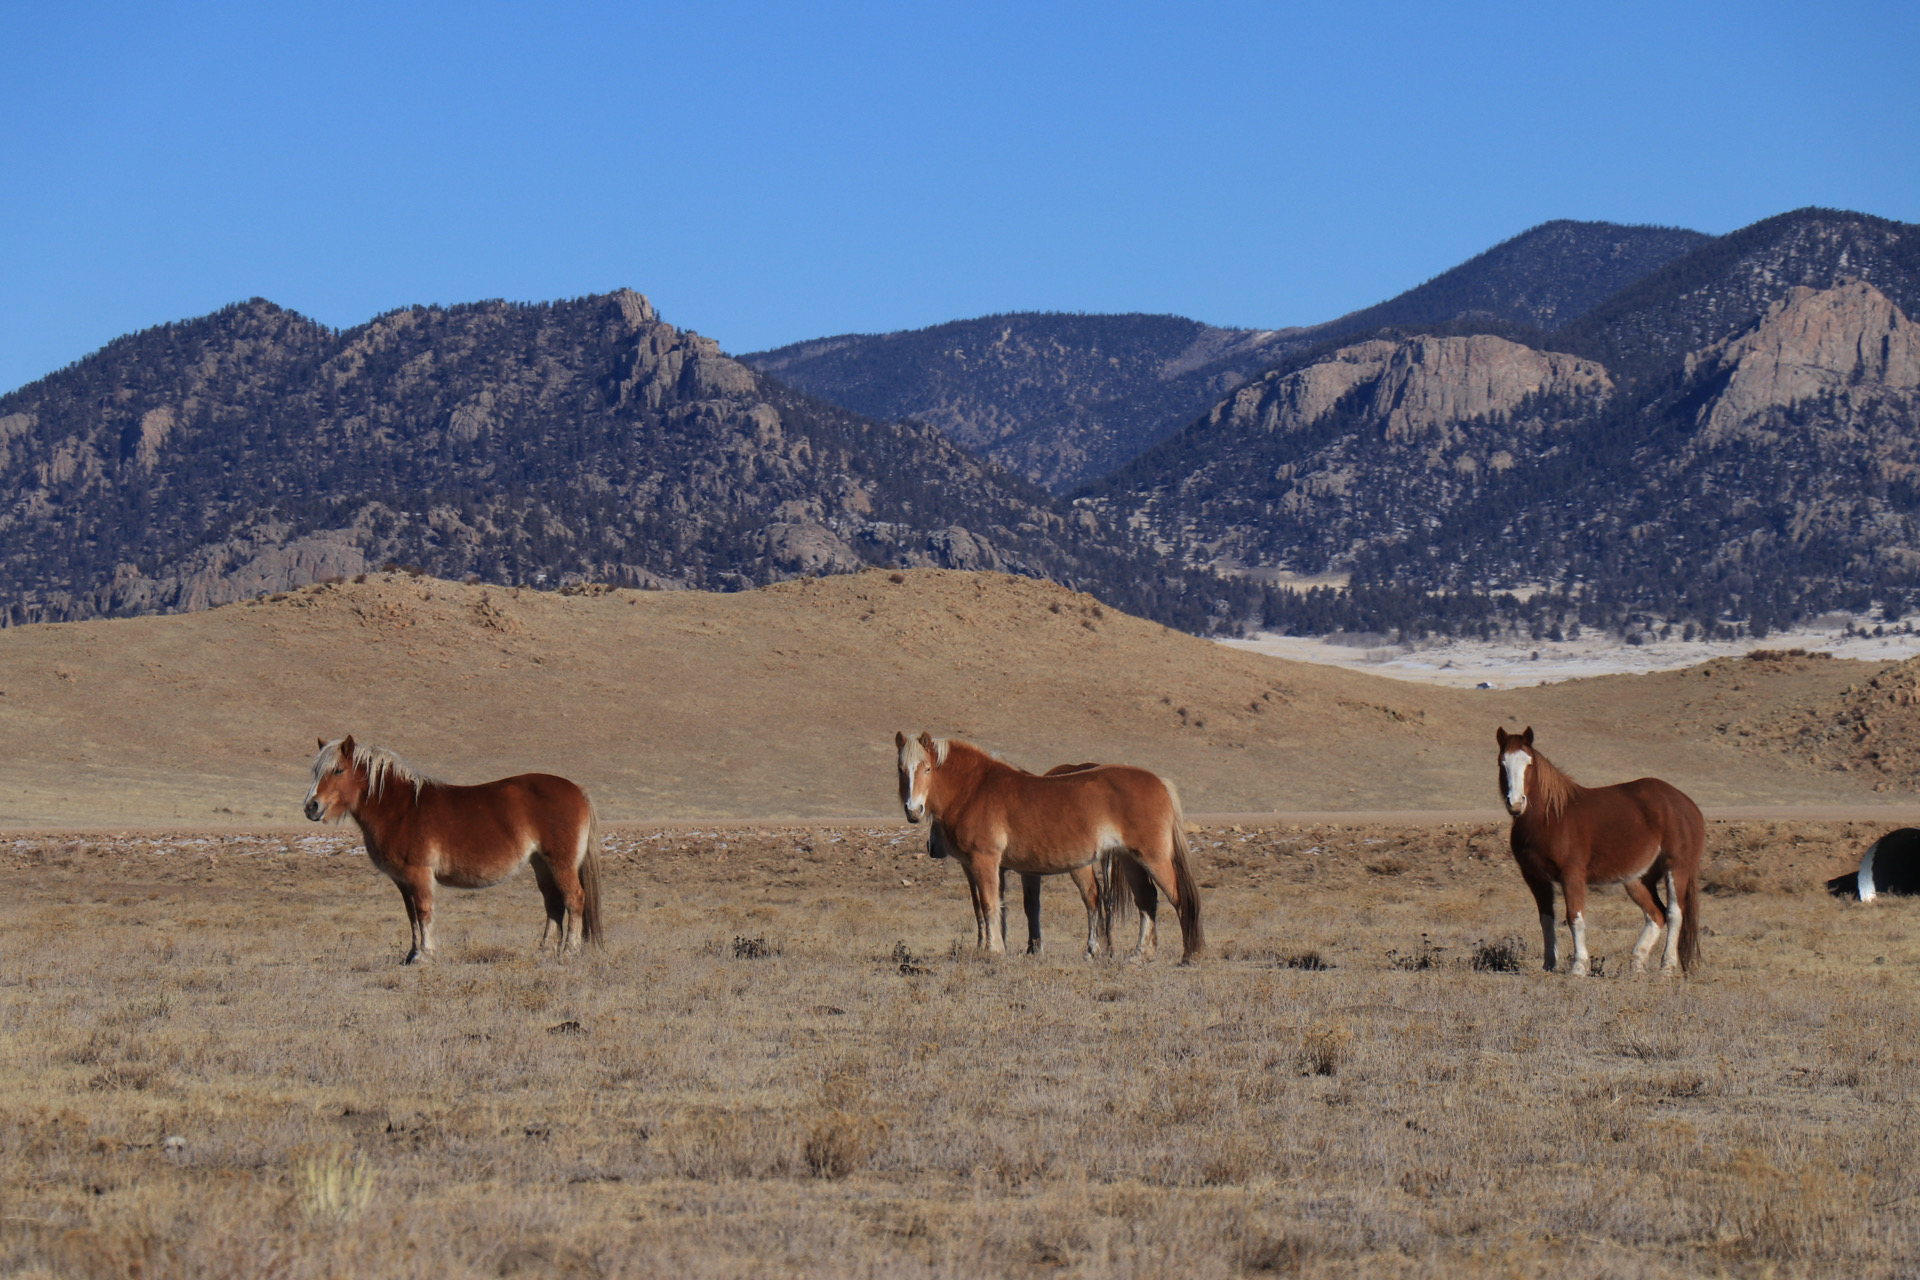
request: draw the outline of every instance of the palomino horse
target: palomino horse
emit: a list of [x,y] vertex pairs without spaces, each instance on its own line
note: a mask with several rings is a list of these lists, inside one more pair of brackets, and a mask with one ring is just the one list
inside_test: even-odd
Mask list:
[[[1104,766],[1037,776],[1001,762],[969,743],[922,734],[915,740],[896,734],[900,796],[909,822],[933,821],[947,849],[966,870],[983,947],[996,954],[1005,952],[998,879],[1002,868],[1030,875],[1058,874],[1088,867],[1105,854],[1118,858],[1133,884],[1149,883],[1171,900],[1181,924],[1184,960],[1196,958],[1204,945],[1198,888],[1191,871],[1180,800],[1172,786],[1151,772],[1125,766]],[[1134,956],[1149,959],[1156,948],[1156,895],[1141,899],[1141,932]],[[1098,952],[1094,912],[1090,910],[1089,956]]]
[[[1088,914],[1088,957],[1111,948],[1111,933],[1107,907],[1095,865],[1073,867],[1066,873],[1079,891]],[[1043,954],[1040,894],[1043,876],[1031,873],[1020,873],[1024,911],[1028,928],[1027,954]],[[932,857],[940,860],[952,855],[942,827],[935,822],[930,829],[928,853]],[[997,881],[1000,899],[1000,929],[1004,939],[1007,913],[1006,882],[1007,868],[1002,866]],[[1061,765],[1047,771],[1048,777],[1098,768],[1097,762]],[[980,946],[988,945],[983,927],[977,940]]]
[[576,784],[554,775],[525,774],[475,786],[453,786],[415,771],[391,751],[357,743],[350,737],[320,744],[304,812],[310,820],[337,822],[350,817],[361,830],[371,862],[398,885],[411,925],[412,945],[406,964],[434,955],[433,900],[435,883],[476,890],[499,883],[530,861],[545,902],[547,918],[539,946],[552,934],[557,950],[577,950],[583,941],[600,942],[597,818],[591,801]]
[[[1705,840],[1704,818],[1695,803],[1672,785],[1652,777],[1599,788],[1582,788],[1535,749],[1531,727],[1516,736],[1497,728],[1501,793],[1512,816],[1511,851],[1538,906],[1544,941],[1544,967],[1551,972],[1557,964],[1553,885],[1561,884],[1574,944],[1572,975],[1586,975],[1589,965],[1584,914],[1587,887],[1619,883],[1647,918],[1632,954],[1632,971],[1642,973],[1664,923],[1668,933],[1660,973],[1693,968],[1699,953],[1699,875]],[[1657,891],[1663,880],[1667,899],[1663,908]]]

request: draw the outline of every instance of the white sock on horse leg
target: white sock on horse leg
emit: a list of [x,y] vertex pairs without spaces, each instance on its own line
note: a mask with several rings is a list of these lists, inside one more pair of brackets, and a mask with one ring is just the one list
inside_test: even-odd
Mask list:
[[1575,915],[1572,921],[1572,930],[1574,941],[1574,959],[1570,973],[1577,976],[1582,976],[1588,973],[1588,964],[1589,956],[1586,941],[1586,929],[1583,911]]

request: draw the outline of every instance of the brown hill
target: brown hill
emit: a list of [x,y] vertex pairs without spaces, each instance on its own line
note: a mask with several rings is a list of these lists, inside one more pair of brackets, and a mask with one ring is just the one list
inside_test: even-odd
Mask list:
[[18,825],[296,822],[315,737],[349,733],[396,748],[420,766],[462,782],[542,768],[581,779],[611,819],[823,816],[896,813],[891,740],[895,728],[967,736],[1030,768],[1076,759],[1128,759],[1174,778],[1194,813],[1492,808],[1492,728],[1532,723],[1555,759],[1590,783],[1659,772],[1709,804],[1795,804],[1863,801],[1883,779],[1803,764],[1772,725],[1879,675],[1884,665],[1784,660],[1490,693],[1425,687],[1234,651],[1117,612],[1053,584],[995,574],[917,570],[807,579],[736,594],[623,590],[541,593],[382,574],[193,614],[29,626],[0,631],[0,726],[11,748],[0,761],[0,815]]

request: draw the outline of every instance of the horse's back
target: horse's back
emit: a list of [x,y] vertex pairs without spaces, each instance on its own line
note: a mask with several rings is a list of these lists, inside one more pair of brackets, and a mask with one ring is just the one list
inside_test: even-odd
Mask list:
[[1151,771],[1127,765],[1105,765],[1068,773],[1032,778],[1020,789],[1019,802],[1028,820],[1043,814],[1055,822],[1086,832],[1091,839],[1109,829],[1130,843],[1145,832],[1163,826],[1175,812],[1172,794],[1166,783]]
[[1664,826],[1675,831],[1690,831],[1704,833],[1704,815],[1696,803],[1680,789],[1659,778],[1644,777],[1622,785],[1651,814],[1656,815]]
[[533,772],[473,785],[442,785],[433,789],[448,820],[458,823],[482,823],[545,842],[566,842],[592,818],[591,802],[579,786],[563,776]]

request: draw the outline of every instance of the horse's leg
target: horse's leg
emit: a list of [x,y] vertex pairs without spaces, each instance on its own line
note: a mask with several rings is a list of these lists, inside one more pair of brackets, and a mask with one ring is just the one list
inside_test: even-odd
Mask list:
[[1007,870],[1003,864],[998,870],[996,878],[996,890],[999,899],[998,926],[1000,936],[1004,939],[1006,932],[1006,925],[1009,902],[1006,891]]
[[412,964],[421,956],[421,943],[418,905],[411,887],[406,881],[395,881],[402,897],[409,924],[410,950],[403,960],[403,964]]
[[1680,942],[1683,924],[1682,890],[1686,887],[1680,877],[1669,868],[1666,873],[1667,907],[1666,913],[1667,937],[1660,970],[1661,976],[1669,976],[1678,970],[1680,955]]
[[996,955],[1005,955],[1004,914],[1004,900],[1000,891],[1003,874],[998,855],[993,855],[991,867],[982,867],[982,874],[978,877],[985,899],[986,914],[985,920],[989,934],[987,948],[990,953]]
[[557,913],[549,899],[549,913],[559,924],[556,953],[579,950],[582,945],[585,892],[577,865],[569,866],[564,855],[559,859],[547,858],[543,849],[532,856],[536,862],[545,861],[560,900],[560,907]]
[[1554,887],[1551,879],[1527,873],[1523,867],[1523,877],[1536,902],[1543,939],[1543,963],[1545,971],[1554,972],[1557,967],[1557,928],[1554,916]]
[[1140,918],[1139,939],[1130,959],[1143,962],[1154,958],[1157,942],[1157,909],[1158,895],[1155,880],[1130,852],[1118,858],[1131,889]]
[[1088,928],[1086,950],[1086,958],[1092,959],[1101,954],[1101,885],[1092,865],[1074,869],[1070,874],[1074,884],[1079,890],[1088,914]]
[[544,951],[549,935],[553,935],[556,952],[561,949],[565,939],[565,924],[566,900],[557,883],[552,869],[543,854],[535,853],[530,860],[536,882],[543,897],[546,918],[536,951]]
[[1586,885],[1583,873],[1565,873],[1562,884],[1564,889],[1566,916],[1573,935],[1574,956],[1569,972],[1570,976],[1586,976],[1589,971],[1589,954],[1586,941],[1586,923],[1584,917]]
[[983,950],[988,946],[989,933],[986,915],[986,899],[971,858],[955,855],[960,862],[968,883],[971,904],[976,920],[976,947]]
[[1657,869],[1649,871],[1643,878],[1627,881],[1623,886],[1630,899],[1641,908],[1646,917],[1642,932],[1632,950],[1631,971],[1636,974],[1645,972],[1647,960],[1665,922],[1665,915],[1660,909],[1653,887],[1663,873]]
[[1043,951],[1041,924],[1041,892],[1042,876],[1022,872],[1021,877],[1024,910],[1028,926],[1028,939],[1027,954],[1040,955]]

